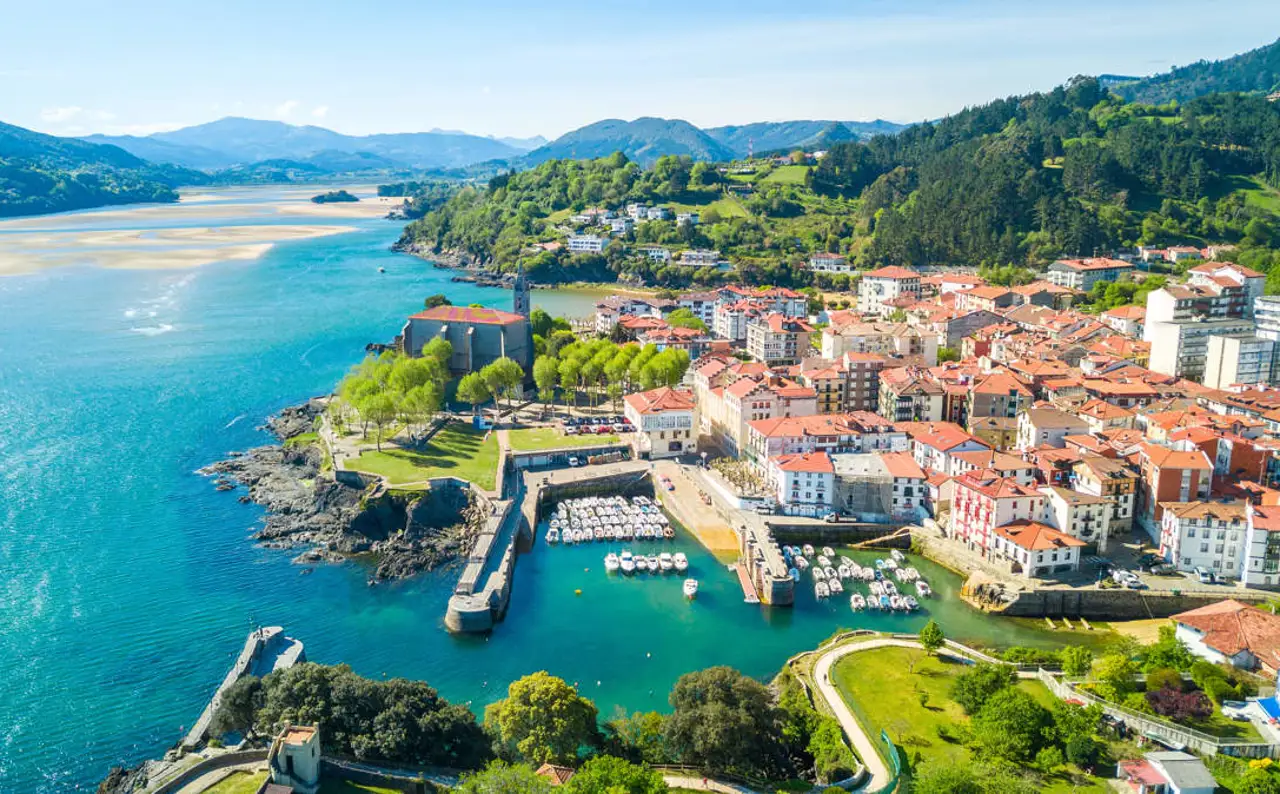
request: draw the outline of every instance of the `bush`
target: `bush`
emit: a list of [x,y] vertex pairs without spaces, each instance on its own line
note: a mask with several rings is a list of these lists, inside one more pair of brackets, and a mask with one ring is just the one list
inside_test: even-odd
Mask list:
[[1146,679],[1146,690],[1151,691],[1157,691],[1168,688],[1181,691],[1184,687],[1184,681],[1181,675],[1177,670],[1170,668],[1158,668],[1148,673]]
[[1001,656],[1002,660],[1015,664],[1041,665],[1048,666],[1056,666],[1062,664],[1062,655],[1059,651],[1021,646],[1015,646],[1006,650]]
[[993,695],[1016,682],[1016,671],[1008,666],[981,663],[957,676],[952,687],[952,697],[968,715],[975,715]]
[[1097,761],[1101,752],[1101,745],[1090,736],[1082,735],[1076,735],[1067,741],[1065,747],[1067,760],[1081,768],[1092,767]]
[[1166,717],[1178,722],[1196,721],[1208,718],[1213,712],[1213,705],[1203,691],[1183,692],[1179,689],[1166,688],[1155,691],[1147,691],[1146,700],[1155,714]]

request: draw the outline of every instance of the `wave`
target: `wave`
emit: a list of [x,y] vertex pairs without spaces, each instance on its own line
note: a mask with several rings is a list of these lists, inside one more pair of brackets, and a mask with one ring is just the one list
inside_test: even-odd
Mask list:
[[246,414],[241,414],[234,418],[223,427],[226,429],[231,427],[240,421],[245,418]]
[[170,332],[176,329],[172,324],[161,324],[154,326],[132,327],[128,330],[146,336],[156,336]]

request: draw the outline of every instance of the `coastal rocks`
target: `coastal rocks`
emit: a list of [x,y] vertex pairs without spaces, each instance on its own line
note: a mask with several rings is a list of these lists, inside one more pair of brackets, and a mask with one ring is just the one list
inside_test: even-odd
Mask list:
[[131,794],[142,791],[147,787],[149,779],[147,772],[147,767],[150,762],[143,762],[132,768],[117,766],[111,768],[106,778],[100,782],[97,788],[97,794]]
[[[282,550],[299,549],[292,562],[309,567],[321,562],[340,562],[359,555],[370,555],[376,563],[373,580],[402,578],[455,561],[464,556],[483,523],[482,512],[468,497],[469,491],[416,494],[376,493],[376,486],[366,489],[342,484],[324,470],[324,456],[318,443],[256,447],[200,469],[199,473],[212,477],[219,491],[226,485],[248,489],[240,498],[264,506],[266,513],[264,525],[253,534],[263,547]],[[267,420],[266,426],[283,441],[311,431],[324,403],[314,399],[303,405],[289,408]]]

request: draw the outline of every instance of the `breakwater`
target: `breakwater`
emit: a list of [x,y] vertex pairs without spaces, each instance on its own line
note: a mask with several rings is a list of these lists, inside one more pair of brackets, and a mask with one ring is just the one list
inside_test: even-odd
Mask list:
[[226,691],[245,675],[262,676],[277,669],[285,669],[305,660],[304,646],[300,641],[285,636],[283,628],[279,626],[258,628],[249,633],[243,649],[195,723],[182,742],[183,748],[194,748],[204,741],[208,734],[210,724]]

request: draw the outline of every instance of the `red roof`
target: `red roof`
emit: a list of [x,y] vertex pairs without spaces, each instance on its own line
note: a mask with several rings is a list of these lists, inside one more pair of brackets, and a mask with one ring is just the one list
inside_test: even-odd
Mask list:
[[1179,451],[1164,447],[1146,443],[1141,445],[1141,452],[1158,468],[1211,470],[1212,466],[1203,451],[1198,449],[1191,451]]
[[1038,522],[1021,520],[995,528],[995,532],[1021,548],[1031,551],[1040,551],[1074,547],[1084,547],[1085,543],[1050,526]]
[[1232,599],[1223,601],[1171,616],[1173,620],[1203,633],[1202,642],[1207,646],[1228,656],[1233,656],[1246,649],[1270,668],[1275,669],[1280,661],[1280,616],[1272,615],[1257,608]]
[[414,319],[464,323],[508,325],[528,320],[523,316],[509,312],[489,308],[450,306],[440,306],[409,316]]
[[1115,307],[1104,312],[1104,316],[1120,319],[1129,319],[1140,320],[1145,318],[1145,306],[1133,305]]
[[1120,260],[1105,258],[1089,258],[1085,259],[1061,260],[1053,264],[1065,266],[1073,270],[1081,271],[1098,270],[1104,270],[1118,268],[1132,269],[1134,266],[1130,263]]
[[925,473],[908,452],[891,452],[879,454],[889,474],[894,477],[918,479],[925,479]]
[[625,399],[628,405],[641,414],[651,414],[666,411],[692,411],[696,405],[692,392],[665,387],[629,395]]
[[898,266],[887,266],[863,274],[864,278],[879,278],[899,280],[906,279],[916,279],[920,278],[919,274],[914,271]]
[[810,453],[782,455],[773,459],[775,463],[782,471],[797,472],[834,473],[834,467],[830,458],[824,450]]
[[1004,477],[991,477],[989,472],[985,477],[982,469],[963,473],[954,480],[958,483],[989,498],[995,499],[1008,498],[1035,497],[1044,498],[1034,487],[1019,484],[1015,479]]

